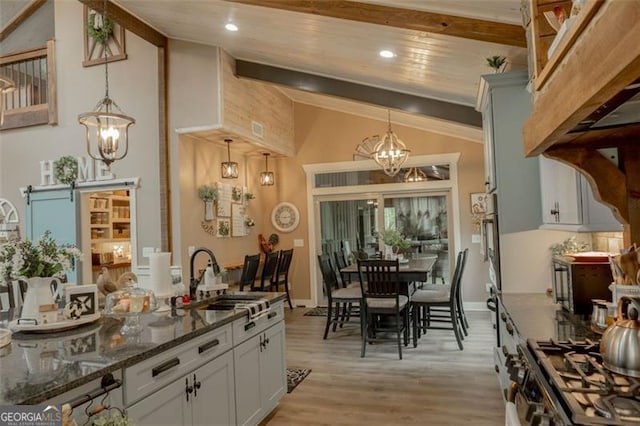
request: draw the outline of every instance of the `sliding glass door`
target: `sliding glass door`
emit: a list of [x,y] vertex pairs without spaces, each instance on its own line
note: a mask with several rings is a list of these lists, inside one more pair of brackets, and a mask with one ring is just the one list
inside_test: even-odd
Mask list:
[[[402,233],[411,244],[410,256],[434,256],[438,258],[432,274],[433,281],[448,283],[450,267],[449,244],[449,201],[448,192],[427,193],[419,192],[353,194],[338,196],[316,196],[316,221],[320,226],[316,228],[320,252],[329,255],[334,259],[334,253],[345,253],[350,260],[354,262],[357,257],[370,257],[384,250],[379,235],[382,230],[395,229]],[[319,286],[317,295],[321,305],[326,305],[326,296],[324,286]]]
[[394,229],[402,233],[411,245],[410,256],[436,256],[438,260],[434,266],[432,274],[432,282],[448,283],[450,274],[449,237],[450,222],[448,212],[450,210],[448,193],[403,193],[401,194],[383,194],[384,206],[383,213],[384,230]]

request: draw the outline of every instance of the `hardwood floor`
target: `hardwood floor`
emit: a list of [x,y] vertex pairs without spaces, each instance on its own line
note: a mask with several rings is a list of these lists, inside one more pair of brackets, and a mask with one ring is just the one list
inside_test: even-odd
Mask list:
[[403,347],[403,360],[398,359],[395,343],[368,345],[366,358],[360,358],[359,324],[354,322],[336,333],[330,332],[328,340],[322,340],[325,317],[304,316],[305,308],[297,308],[292,311],[286,309],[287,366],[294,368],[311,368],[313,372],[290,394],[285,395],[277,409],[264,423],[270,426],[289,425],[504,425],[504,408],[493,363],[493,336],[488,312],[468,312],[471,328],[464,342],[465,350],[459,352],[453,332],[432,329],[419,340],[418,348]]

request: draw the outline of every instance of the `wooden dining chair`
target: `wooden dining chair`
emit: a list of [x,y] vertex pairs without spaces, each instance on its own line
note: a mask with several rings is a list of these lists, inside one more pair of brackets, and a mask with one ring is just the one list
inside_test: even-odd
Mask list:
[[289,288],[289,272],[293,255],[293,248],[288,250],[281,250],[278,259],[276,270],[272,277],[270,287],[271,291],[279,291],[279,286],[283,285],[285,290],[289,307],[293,309]]
[[[401,293],[401,286],[399,270],[399,260],[358,260],[358,269],[360,278],[363,301],[361,305],[362,339],[362,348],[361,357],[365,356],[367,344],[377,341],[390,339],[379,336],[379,333],[395,332],[399,358],[402,359],[402,336],[404,336],[404,345],[408,346],[409,334],[409,297]],[[396,320],[392,324],[390,317]],[[362,284],[366,282],[366,286]]]
[[318,258],[319,263],[326,295],[328,299],[328,305],[326,323],[323,339],[327,338],[330,327],[333,325],[333,331],[335,332],[338,324],[342,328],[346,321],[347,323],[350,317],[345,318],[344,312],[341,313],[341,308],[360,303],[362,298],[361,288],[357,287],[341,288],[338,281],[336,273],[331,262],[330,256],[326,254],[320,254]]
[[244,287],[248,286],[249,290],[257,290],[255,283],[260,262],[260,255],[259,253],[255,255],[247,255],[245,256],[239,284],[239,290],[244,292]]
[[[459,312],[459,304],[461,303],[458,299],[460,295],[459,289],[468,251],[468,248],[458,253],[454,274],[450,285],[442,286],[442,289],[428,290],[422,289],[418,290],[412,295],[411,302],[411,312],[413,327],[413,344],[415,348],[422,331],[426,332],[429,329],[453,330],[459,349],[463,351],[462,336],[462,318]],[[431,324],[450,323],[450,327]]]
[[255,289],[261,291],[265,291],[267,285],[270,285],[272,278],[276,271],[278,260],[279,252],[273,251],[265,254],[265,259],[260,279],[260,285]]
[[[333,252],[335,263],[336,269],[339,271],[348,266],[348,264],[344,255],[344,254],[339,251]],[[351,283],[350,274],[340,273],[340,277],[341,281],[343,287],[348,287]]]

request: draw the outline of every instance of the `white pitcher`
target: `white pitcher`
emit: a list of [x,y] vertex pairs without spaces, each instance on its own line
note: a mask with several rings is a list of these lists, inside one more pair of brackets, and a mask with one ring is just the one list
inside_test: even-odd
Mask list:
[[52,277],[33,277],[31,278],[21,278],[29,284],[24,299],[21,315],[21,319],[34,319],[39,321],[39,307],[42,305],[48,305],[56,303],[51,288],[51,283],[55,281],[60,289],[61,284],[58,278]]

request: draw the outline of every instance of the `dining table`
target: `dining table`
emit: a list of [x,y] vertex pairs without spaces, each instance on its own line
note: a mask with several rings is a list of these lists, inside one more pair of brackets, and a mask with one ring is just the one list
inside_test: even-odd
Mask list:
[[[401,292],[406,295],[410,295],[410,284],[417,282],[426,282],[437,260],[437,256],[426,256],[424,257],[413,257],[399,264],[399,276],[402,287]],[[359,281],[359,273],[357,263],[357,261],[339,270],[341,276],[346,277],[353,282]]]

